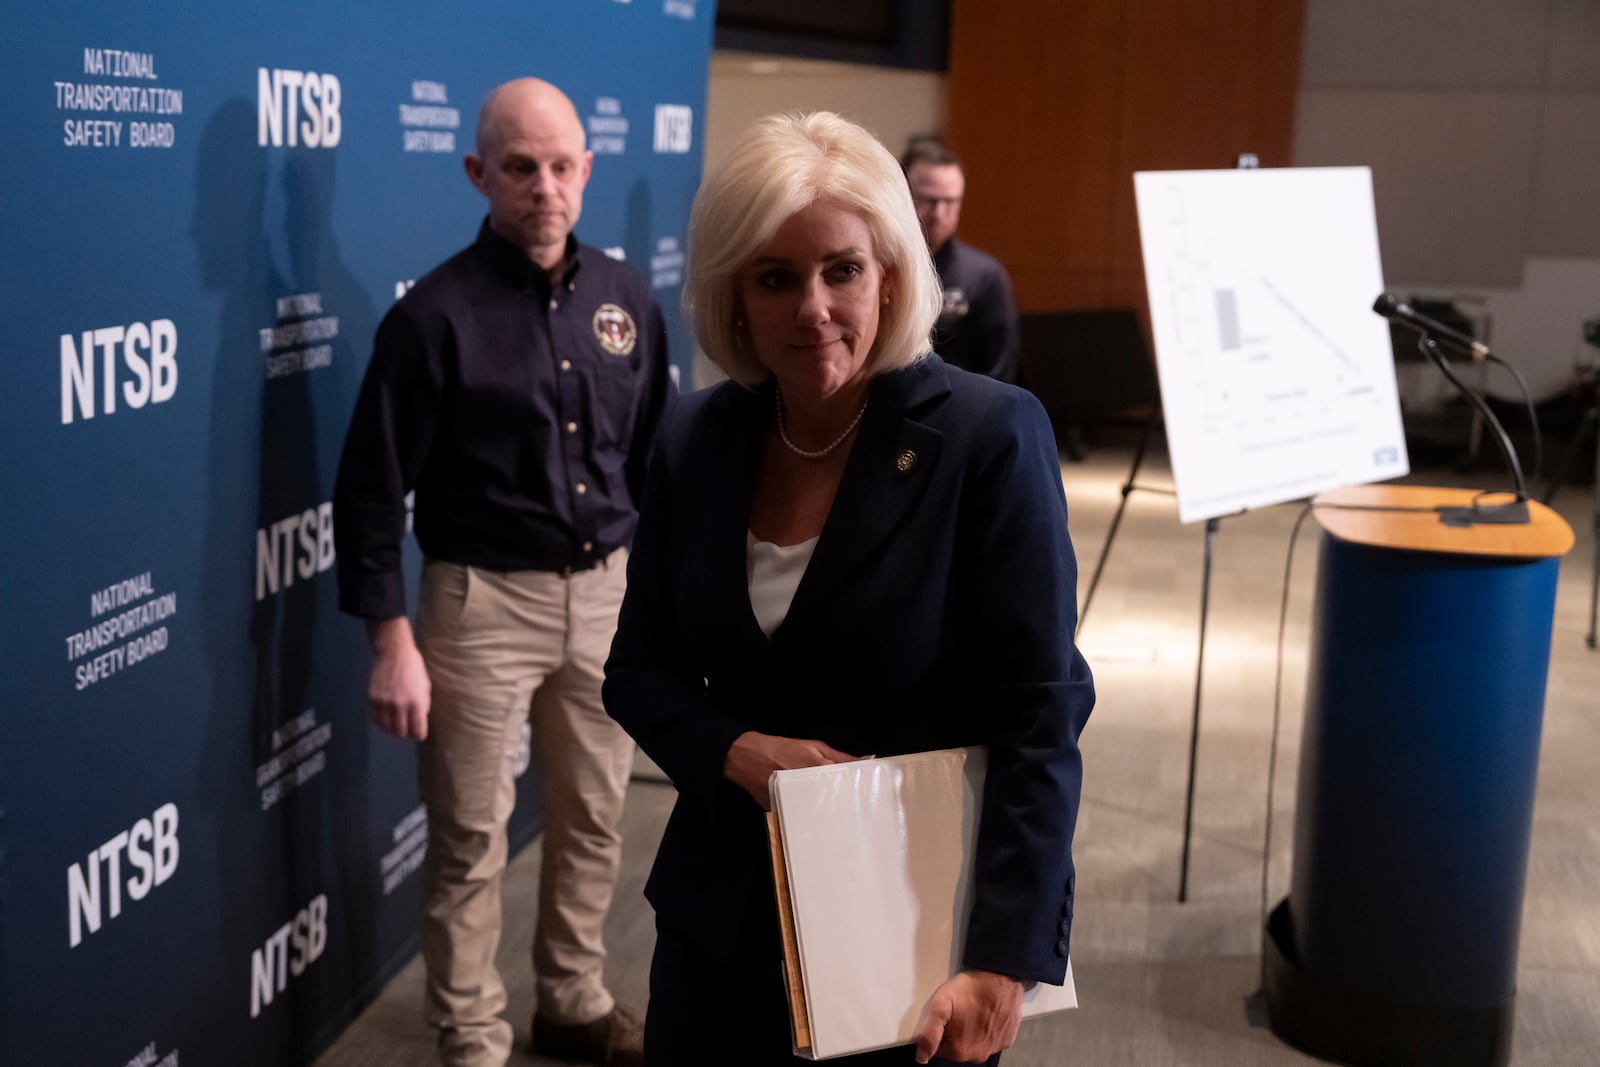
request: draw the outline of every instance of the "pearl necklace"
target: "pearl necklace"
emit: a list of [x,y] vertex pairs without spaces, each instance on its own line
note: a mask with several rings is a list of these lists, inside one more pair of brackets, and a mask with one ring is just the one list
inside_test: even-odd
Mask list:
[[834,441],[819,450],[806,450],[799,447],[791,440],[786,431],[781,391],[775,387],[777,427],[781,441],[789,450],[800,458],[813,461],[822,459],[838,448],[855,429],[864,415],[869,397],[864,399],[861,407],[851,421]]

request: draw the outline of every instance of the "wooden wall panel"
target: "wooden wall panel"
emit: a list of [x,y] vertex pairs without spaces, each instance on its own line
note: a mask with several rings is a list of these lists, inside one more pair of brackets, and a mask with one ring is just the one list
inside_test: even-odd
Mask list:
[[1304,11],[1299,0],[985,0],[954,0],[947,105],[947,134],[967,163],[968,185],[961,235],[1000,258],[1011,270],[1022,310],[1064,310],[1145,305],[1132,181],[1134,170],[1227,167],[1239,152],[1254,151],[1264,166],[1286,165],[1290,158]]
[[1121,34],[1120,3],[1110,0],[1082,0],[1072,3],[958,0],[952,10],[950,75],[947,84],[947,137],[965,161],[969,185],[962,218],[962,235],[1001,259],[1012,272],[1025,307],[1042,300],[1098,301],[1103,290],[1103,264],[1109,252],[1110,232],[1106,210],[1111,181],[1111,156],[1102,148],[1115,142],[1118,86],[1115,43]]

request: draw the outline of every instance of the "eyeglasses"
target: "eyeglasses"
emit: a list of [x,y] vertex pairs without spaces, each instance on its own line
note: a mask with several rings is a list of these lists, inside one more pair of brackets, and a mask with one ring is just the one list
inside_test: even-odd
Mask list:
[[963,197],[943,197],[913,196],[914,206],[919,209],[938,209],[942,207],[960,207]]

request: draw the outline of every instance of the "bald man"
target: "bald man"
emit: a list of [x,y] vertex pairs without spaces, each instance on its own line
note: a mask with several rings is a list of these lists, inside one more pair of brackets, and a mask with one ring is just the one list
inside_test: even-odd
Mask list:
[[[544,790],[543,858],[533,956],[538,1001],[533,1023],[534,1049],[543,1054],[621,1067],[643,1063],[639,1018],[617,1004],[603,982],[602,929],[620,862],[619,822],[633,755],[632,742],[603,711],[600,693],[651,443],[671,394],[662,313],[634,271],[573,238],[592,161],[580,119],[568,98],[548,82],[522,78],[494,89],[482,108],[466,175],[489,205],[475,242],[418,281],[382,321],[344,447],[334,498],[341,609],[365,619],[372,651],[368,704],[379,728],[419,743],[419,779],[429,821],[429,845],[423,868],[427,1020],[438,1029],[439,1058],[448,1067],[498,1067],[508,1061],[513,1030],[502,1016],[507,993],[495,966],[516,752],[528,724]],[[415,533],[424,556],[415,635],[408,619],[400,553],[413,489]]]

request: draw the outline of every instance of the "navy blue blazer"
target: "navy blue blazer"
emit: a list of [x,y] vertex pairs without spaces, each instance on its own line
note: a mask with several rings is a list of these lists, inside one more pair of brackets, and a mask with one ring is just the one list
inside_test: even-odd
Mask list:
[[734,739],[747,730],[823,741],[845,752],[880,756],[976,744],[989,746],[989,766],[975,859],[976,902],[966,935],[965,965],[1059,985],[1069,949],[1074,883],[1071,845],[1082,783],[1078,738],[1094,702],[1090,671],[1074,645],[1076,571],[1052,426],[1033,395],[930,358],[877,377],[836,497],[786,618],[769,641],[754,619],[746,583],[746,533],[756,467],[775,410],[772,384],[751,391],[730,383],[679,400],[657,442],[629,565],[628,587],[603,686],[606,707],[680,790],[645,892],[660,920],[715,959],[733,962],[737,941],[774,914],[763,812],[747,793],[723,777],[724,758]]

